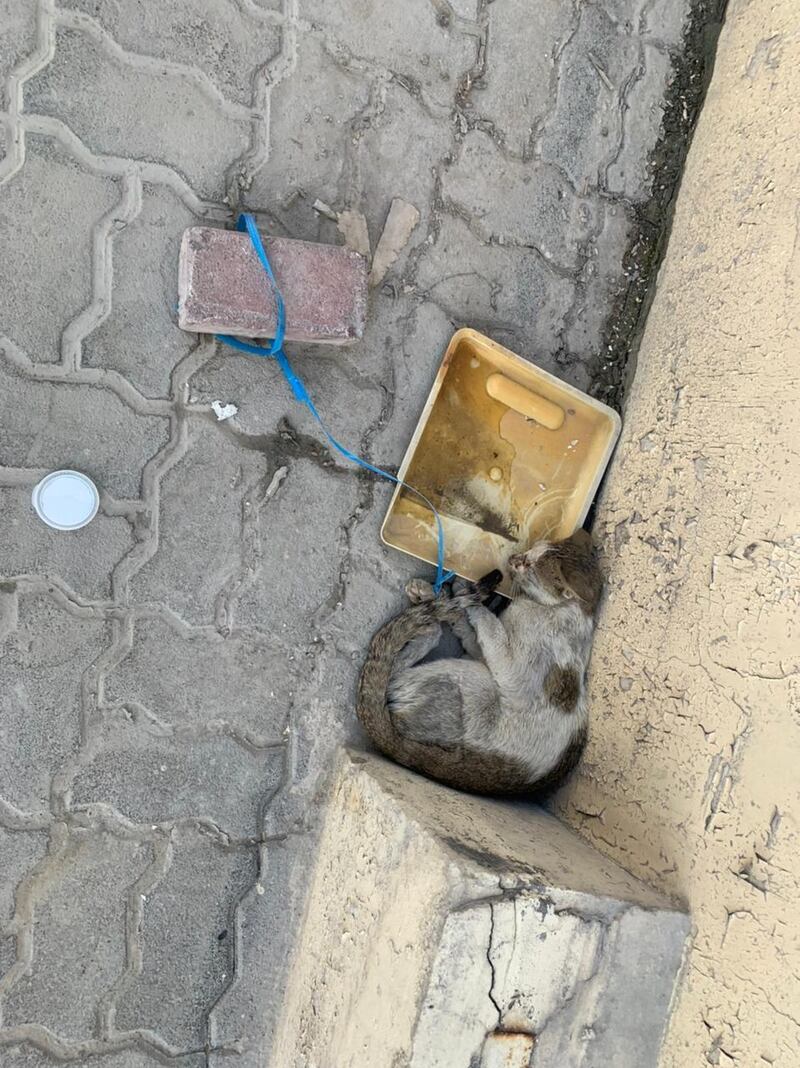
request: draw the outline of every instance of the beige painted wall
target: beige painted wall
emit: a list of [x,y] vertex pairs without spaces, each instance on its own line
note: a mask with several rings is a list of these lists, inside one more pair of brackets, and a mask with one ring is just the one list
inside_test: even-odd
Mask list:
[[708,98],[691,148],[670,242],[642,346],[622,442],[602,503],[596,532],[606,547],[612,579],[593,660],[593,736],[581,773],[559,798],[559,811],[595,844],[640,876],[689,901],[697,931],[662,1059],[665,1068],[719,1064],[800,1066],[800,742],[798,605],[800,600],[800,327],[800,5],[797,0],[731,0]]

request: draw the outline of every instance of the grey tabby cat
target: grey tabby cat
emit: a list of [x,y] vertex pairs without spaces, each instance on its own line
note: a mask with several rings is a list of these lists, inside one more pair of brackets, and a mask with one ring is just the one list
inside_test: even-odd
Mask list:
[[[432,586],[418,579],[406,586],[412,605],[375,633],[360,677],[357,710],[360,721],[377,747],[396,761],[458,789],[487,794],[530,794],[554,785],[576,764],[587,737],[585,673],[590,656],[595,614],[604,583],[587,533],[582,531],[561,542],[541,542],[508,560],[516,593],[500,619],[483,605],[502,576],[496,571],[475,585],[460,583],[449,596],[434,597]],[[420,663],[438,645],[445,622],[458,637],[467,656]]]

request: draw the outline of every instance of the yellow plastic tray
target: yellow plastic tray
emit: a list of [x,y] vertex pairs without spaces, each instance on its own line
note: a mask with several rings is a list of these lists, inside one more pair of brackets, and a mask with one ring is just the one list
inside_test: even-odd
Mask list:
[[[452,338],[399,471],[399,477],[423,493],[440,512],[444,531],[446,568],[474,581],[496,567],[505,572],[507,557],[542,537],[562,539],[582,525],[619,436],[622,421],[616,412],[474,331],[462,328]],[[386,544],[433,564],[437,555],[436,523],[431,511],[401,486],[394,493],[380,534]],[[516,405],[516,410],[489,393],[499,393]],[[520,408],[540,414],[542,422],[521,413]]]

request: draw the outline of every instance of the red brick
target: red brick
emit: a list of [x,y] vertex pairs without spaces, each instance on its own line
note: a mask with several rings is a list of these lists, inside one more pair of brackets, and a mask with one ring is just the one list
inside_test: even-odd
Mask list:
[[[276,325],[275,301],[266,275],[246,233],[196,226],[185,231],[181,248],[179,271],[179,326],[188,331],[203,333],[224,333],[242,337],[273,338]],[[345,344],[361,338],[364,329],[367,297],[367,271],[365,258],[347,248],[278,237],[264,238],[264,244],[286,307],[286,339],[290,341]]]

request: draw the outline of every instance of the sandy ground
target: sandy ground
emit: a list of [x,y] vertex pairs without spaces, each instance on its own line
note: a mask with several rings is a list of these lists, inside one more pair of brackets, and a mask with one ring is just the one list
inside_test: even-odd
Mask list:
[[636,873],[688,902],[696,926],[663,1055],[663,1068],[690,1068],[707,1064],[794,1068],[800,1061],[800,929],[798,925],[800,782],[798,586],[800,563],[797,432],[800,253],[797,123],[800,59],[797,7],[792,0],[732,2],[720,42],[711,89],[691,148],[669,246],[641,350],[622,443],[599,511],[597,531],[606,548],[612,580],[592,663],[593,735],[584,766],[559,799],[559,809],[585,836]]

